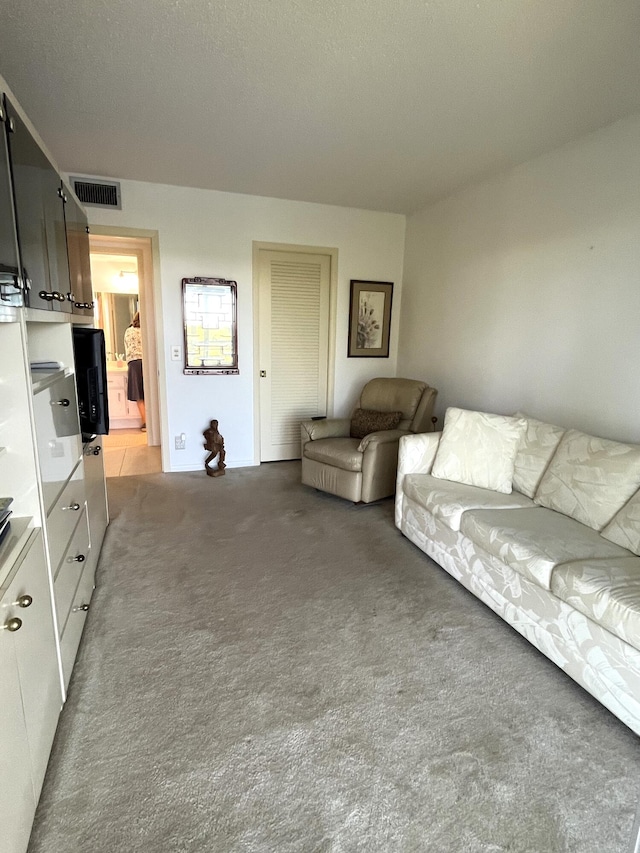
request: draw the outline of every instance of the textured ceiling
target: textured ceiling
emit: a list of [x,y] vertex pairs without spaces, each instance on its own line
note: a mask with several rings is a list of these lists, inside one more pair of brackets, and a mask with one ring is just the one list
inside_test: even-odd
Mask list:
[[523,161],[640,109],[640,2],[633,0],[35,0],[21,3],[3,0],[0,33],[0,70],[64,171],[408,213],[483,175]]

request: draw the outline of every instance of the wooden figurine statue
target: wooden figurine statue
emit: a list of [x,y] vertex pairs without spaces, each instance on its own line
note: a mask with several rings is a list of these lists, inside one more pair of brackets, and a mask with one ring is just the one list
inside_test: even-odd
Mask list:
[[[208,476],[216,477],[224,475],[226,466],[225,459],[224,439],[218,430],[218,420],[210,420],[210,426],[203,433],[206,440],[204,448],[210,452],[204,463],[206,472]],[[212,468],[211,465],[214,461],[217,455],[218,461],[217,468]]]

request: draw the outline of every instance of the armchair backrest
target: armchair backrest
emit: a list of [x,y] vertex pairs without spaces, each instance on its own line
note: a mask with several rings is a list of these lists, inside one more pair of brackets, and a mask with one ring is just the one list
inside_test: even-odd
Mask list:
[[433,431],[433,425],[431,419],[437,391],[421,381],[401,378],[376,378],[369,381],[364,387],[355,408],[366,409],[383,412],[402,411],[402,418],[398,428],[410,430],[415,433]]

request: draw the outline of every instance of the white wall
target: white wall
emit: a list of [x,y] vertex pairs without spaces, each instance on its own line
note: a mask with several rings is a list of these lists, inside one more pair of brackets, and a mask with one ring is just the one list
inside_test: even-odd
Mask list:
[[536,417],[604,436],[640,442],[640,115],[632,116],[525,164],[478,184],[408,218],[398,368],[401,374],[422,376],[439,390],[437,413],[441,419],[447,405],[507,413],[520,409]]
[[[159,236],[161,305],[158,333],[161,391],[165,396],[167,412],[162,425],[165,464],[168,470],[195,470],[203,467],[202,432],[213,417],[219,420],[229,467],[259,463],[254,457],[254,397],[252,274],[252,242],[259,241],[338,248],[338,284],[336,338],[334,411],[337,416],[347,415],[364,381],[375,375],[396,375],[405,218],[399,215],[122,180],[122,211],[87,208],[93,233],[100,233],[100,225],[157,231]],[[221,277],[238,281],[238,339],[240,376],[211,377],[183,376],[181,363],[170,361],[170,345],[183,343],[181,295],[181,278],[197,276]],[[350,359],[346,358],[349,299],[349,283],[352,278],[395,281],[390,354],[389,359]],[[187,451],[174,451],[174,436],[184,432],[187,438]]]

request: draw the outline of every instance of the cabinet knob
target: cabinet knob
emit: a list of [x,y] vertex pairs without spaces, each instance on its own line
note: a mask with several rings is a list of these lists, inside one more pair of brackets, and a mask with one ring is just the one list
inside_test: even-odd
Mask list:
[[93,455],[95,456],[99,456],[102,449],[101,446],[96,446],[93,450]]
[[77,562],[81,563],[85,561],[85,556],[82,554],[78,554],[77,556],[70,558],[69,557],[69,562]]
[[69,407],[70,403],[70,399],[64,398],[58,401],[51,401],[51,406],[56,406]]
[[89,604],[82,604],[72,608],[72,612],[85,612],[89,610],[90,606]]
[[2,626],[0,628],[11,632],[15,632],[19,630],[22,626],[22,620],[17,617],[13,617],[8,619],[6,623]]
[[56,294],[53,292],[48,292],[44,290],[41,290],[38,294],[40,298],[45,300],[48,301],[52,301],[56,298]]
[[80,505],[78,502],[74,502],[68,506],[64,506],[60,508],[64,511],[68,510],[73,511],[77,511],[80,509]]
[[23,594],[13,603],[22,608],[26,608],[30,606],[33,602],[33,597],[27,594]]

